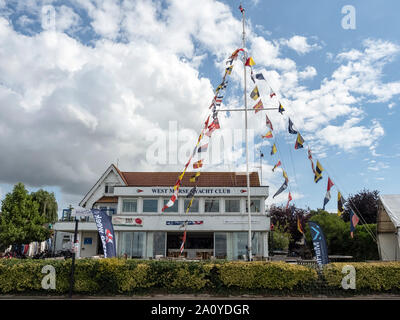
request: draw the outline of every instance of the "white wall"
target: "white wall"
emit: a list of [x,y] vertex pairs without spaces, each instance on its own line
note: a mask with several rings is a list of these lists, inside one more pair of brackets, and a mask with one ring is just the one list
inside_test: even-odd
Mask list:
[[[112,171],[110,171],[110,172],[94,191],[90,198],[87,200],[86,207],[87,209],[91,209],[94,203],[98,200],[103,196],[105,195],[105,187],[106,183],[112,183],[110,184],[121,185],[119,176]],[[114,196],[111,194],[107,194],[107,196]]]

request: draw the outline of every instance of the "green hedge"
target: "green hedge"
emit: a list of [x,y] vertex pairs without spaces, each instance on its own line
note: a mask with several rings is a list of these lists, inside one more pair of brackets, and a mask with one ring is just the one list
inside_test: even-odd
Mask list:
[[332,263],[326,266],[323,271],[323,275],[326,280],[327,285],[333,288],[341,288],[341,283],[344,276],[342,272],[343,267],[347,265],[354,266],[356,273],[356,290],[364,292],[399,292],[400,288],[400,262],[378,262],[376,263]]
[[[341,287],[343,263],[332,263],[325,267],[319,275],[316,270],[308,267],[280,262],[231,262],[225,261],[205,262],[166,261],[121,259],[112,259],[80,259],[76,260],[74,293],[85,294],[138,294],[154,292],[171,293],[191,292],[202,293],[216,293],[233,294],[237,293],[280,294],[305,294],[326,293],[330,290],[336,294],[345,291]],[[71,265],[71,260],[32,260],[0,259],[0,294],[23,293],[67,294],[69,289],[69,276]],[[375,292],[388,292],[400,290],[400,263],[349,263],[356,268],[356,289],[351,292],[359,292],[366,289]],[[41,272],[44,265],[52,265],[56,271],[56,290],[42,290],[41,282],[45,275]]]

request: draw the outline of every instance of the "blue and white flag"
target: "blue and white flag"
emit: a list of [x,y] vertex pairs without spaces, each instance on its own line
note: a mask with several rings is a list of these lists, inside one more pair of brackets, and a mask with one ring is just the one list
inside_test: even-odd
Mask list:
[[111,217],[106,214],[106,212],[98,209],[92,209],[93,216],[96,224],[103,247],[104,257],[107,258],[116,257],[116,248],[114,231],[112,223]]

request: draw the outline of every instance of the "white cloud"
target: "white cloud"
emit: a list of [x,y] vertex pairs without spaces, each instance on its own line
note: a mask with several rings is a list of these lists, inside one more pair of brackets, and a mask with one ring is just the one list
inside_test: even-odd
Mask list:
[[306,37],[297,35],[294,36],[288,40],[287,39],[283,39],[279,42],[283,45],[285,45],[294,50],[299,54],[305,54],[313,50],[317,50],[322,48],[317,44],[309,44]]
[[[146,134],[156,135],[168,132],[169,120],[177,120],[186,140],[195,140],[213,94],[213,88],[209,79],[200,76],[199,68],[202,64],[215,65],[222,73],[225,67],[224,59],[241,45],[241,21],[235,18],[226,4],[210,0],[198,2],[172,0],[162,5],[151,1],[75,0],[70,3],[79,6],[79,10],[65,6],[58,7],[57,33],[43,32],[28,36],[17,33],[4,18],[0,18],[0,110],[3,115],[0,121],[0,146],[6,156],[0,161],[4,169],[3,181],[13,183],[18,179],[35,186],[52,185],[61,186],[63,194],[70,199],[87,191],[109,164],[119,158],[122,170],[181,170],[177,165],[153,166],[142,158],[150,144]],[[383,83],[382,69],[400,50],[391,43],[371,40],[364,42],[364,50],[351,50],[337,54],[336,61],[341,64],[331,76],[323,79],[320,87],[312,90],[302,85],[301,81],[315,77],[318,71],[312,66],[302,66],[300,71],[295,61],[281,55],[281,46],[287,45],[302,55],[320,47],[316,44],[310,44],[305,37],[295,36],[285,42],[269,41],[255,33],[250,24],[248,30],[248,47],[257,64],[254,69],[263,72],[287,109],[284,118],[277,111],[270,116],[276,130],[286,128],[287,115],[291,116],[308,141],[316,143],[312,150],[322,156],[326,155],[325,146],[336,146],[340,149],[348,151],[358,147],[367,147],[374,156],[378,141],[384,134],[384,129],[378,121],[363,123],[364,111],[361,105],[365,100],[388,101],[399,92],[398,82]],[[85,10],[90,18],[90,24],[97,36],[86,45],[67,34],[85,23],[76,13]],[[225,129],[243,127],[243,114],[237,112],[230,115],[219,114],[221,125]],[[259,114],[249,114],[249,122],[256,136],[265,132],[265,122],[260,120]],[[237,144],[232,157],[238,163],[231,166],[233,171],[244,170],[243,146]],[[280,187],[282,181],[271,174],[271,164],[264,164],[264,181],[271,181],[271,187]],[[242,68],[235,67],[230,80],[233,88],[241,89]],[[224,101],[228,107],[241,106],[241,98],[234,95]],[[25,9],[40,11],[39,1],[31,1],[24,4]],[[264,97],[269,95],[268,87],[264,83],[258,87]],[[265,105],[276,106],[277,99],[266,99]],[[219,164],[211,169],[227,170],[227,165]],[[258,165],[253,158],[252,167]]]
[[56,26],[57,30],[62,32],[64,31],[68,31],[77,27],[81,23],[81,19],[79,15],[71,8],[67,6],[63,5],[62,6],[58,8],[58,11],[56,15]]
[[361,120],[357,118],[351,118],[345,122],[342,126],[337,126],[329,125],[320,131],[319,135],[324,139],[331,145],[336,145],[348,151],[353,150],[358,147],[369,147],[373,145],[376,141],[384,135],[384,130],[380,123],[374,120],[372,127],[357,126],[353,126]]

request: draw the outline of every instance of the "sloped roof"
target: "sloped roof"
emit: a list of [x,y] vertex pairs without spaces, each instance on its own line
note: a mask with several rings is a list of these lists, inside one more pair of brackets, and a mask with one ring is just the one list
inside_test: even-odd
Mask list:
[[99,203],[118,203],[118,197],[114,196],[104,196],[95,202]]
[[[122,175],[128,186],[173,186],[181,173],[179,172],[121,172]],[[246,173],[226,172],[202,172],[196,184],[199,187],[243,187],[247,186]],[[255,187],[260,185],[259,177],[257,172],[252,172],[249,174],[250,182],[250,186]],[[191,186],[196,185],[188,180],[196,173],[194,172],[186,172],[183,178],[182,186]]]
[[381,195],[380,198],[381,202],[385,209],[389,217],[393,223],[395,227],[400,227],[400,195]]

